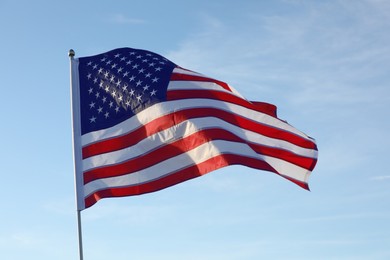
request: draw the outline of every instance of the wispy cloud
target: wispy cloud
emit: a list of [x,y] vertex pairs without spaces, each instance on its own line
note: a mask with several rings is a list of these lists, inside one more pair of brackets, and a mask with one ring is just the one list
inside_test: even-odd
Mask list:
[[[85,210],[83,216],[85,221],[92,222],[96,222],[109,218],[121,219],[128,224],[148,224],[157,223],[159,219],[160,221],[173,218],[177,209],[172,205],[135,205],[131,206],[127,205],[124,208],[123,204],[126,204],[126,201],[112,201],[110,202],[103,200],[98,202],[100,204],[95,206],[93,210]],[[104,206],[99,205],[104,204]],[[138,214],[133,214],[136,212]],[[122,222],[119,224],[123,224]]]
[[135,25],[147,23],[146,22],[145,20],[129,17],[126,16],[126,15],[118,13],[119,14],[116,14],[112,15],[110,21],[117,24],[126,24]]
[[384,175],[380,176],[375,176],[370,179],[373,181],[390,181],[390,175]]
[[11,248],[14,250],[25,251],[36,250],[45,248],[47,246],[48,242],[39,232],[30,230],[23,230],[18,231],[14,231],[10,233],[0,236],[0,249]]
[[353,221],[351,220],[368,219],[388,219],[390,214],[386,213],[366,212],[358,212],[360,213],[350,214],[329,215],[323,216],[314,217],[306,218],[294,219],[291,221],[296,222],[331,222],[335,221],[336,222],[348,220]]
[[[319,3],[315,4],[299,1],[292,1],[290,5],[298,5],[303,12],[298,11],[289,15],[264,15],[248,14],[245,21],[240,21],[238,25],[221,23],[216,16],[203,19],[205,29],[191,36],[181,44],[180,49],[170,52],[168,56],[183,65],[205,73],[209,72],[224,79],[233,85],[237,82],[249,89],[253,87],[258,91],[267,91],[272,88],[279,98],[284,95],[297,104],[308,102],[312,104],[337,104],[344,105],[346,101],[350,104],[371,103],[375,100],[389,101],[389,90],[377,82],[376,78],[386,76],[384,64],[390,63],[390,39],[389,34],[383,33],[390,21],[382,18],[386,16],[377,17],[375,10],[387,5],[382,1],[361,1],[353,5]],[[248,89],[248,96],[254,94]],[[249,27],[241,26],[249,23]]]
[[43,209],[51,214],[56,214],[66,216],[72,215],[74,214],[74,210],[76,206],[73,198],[68,197],[66,198],[53,198],[49,199],[43,203],[42,207]]
[[[197,33],[190,34],[176,49],[166,55],[180,65],[227,82],[248,98],[273,103],[279,107],[279,116],[298,127],[307,125],[308,130],[302,128],[319,141],[320,157],[317,168],[325,170],[328,176],[342,173],[345,177],[374,160],[379,160],[384,153],[388,143],[387,133],[390,126],[384,119],[390,117],[390,94],[388,70],[390,62],[390,11],[389,1],[371,0],[363,0],[352,2],[335,1],[327,2],[285,1],[285,5],[291,5],[291,12],[250,13],[239,21],[229,22],[215,15],[203,16],[203,23]],[[379,181],[388,180],[386,176],[373,178]],[[377,163],[374,168],[381,168]]]

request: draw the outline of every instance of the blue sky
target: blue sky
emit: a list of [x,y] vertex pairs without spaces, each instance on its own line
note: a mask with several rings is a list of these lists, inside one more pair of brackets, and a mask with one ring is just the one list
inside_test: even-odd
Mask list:
[[273,103],[278,106],[278,116],[318,140],[319,160],[310,180],[310,193],[273,174],[237,166],[225,168],[159,192],[135,197],[102,200],[82,213],[85,259],[224,259],[390,259],[390,173],[387,167],[390,124],[390,2],[385,0],[315,1],[286,0],[270,1],[91,1],[40,1],[0,0],[1,50],[0,154],[2,187],[0,191],[0,258],[9,260],[20,259],[38,260],[47,259],[65,260],[78,259],[70,113],[68,49],[73,48],[77,57],[93,55],[120,47],[130,47],[150,50],[163,55],[182,66],[227,82],[249,99]]

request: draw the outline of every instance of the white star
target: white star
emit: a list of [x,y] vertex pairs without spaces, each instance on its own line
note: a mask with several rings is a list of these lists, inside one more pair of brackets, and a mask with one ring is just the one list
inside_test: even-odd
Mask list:
[[106,103],[107,99],[108,98],[104,96],[102,99],[103,104]]
[[136,56],[137,59],[141,59],[142,57],[142,55],[140,55]]
[[104,77],[107,79],[109,76],[109,72],[107,70],[104,74]]
[[90,120],[90,123],[96,122],[96,117],[92,116],[89,120]]
[[120,67],[119,69],[118,67],[117,73],[118,73],[122,72],[123,68],[124,67]]
[[111,94],[114,99],[116,95],[116,91],[114,89],[111,93]]
[[149,64],[149,67],[154,67],[155,63],[154,64],[153,62]]
[[156,69],[155,67],[155,71],[161,71],[162,68],[161,67],[157,67]]
[[126,65],[130,65],[132,62],[132,60],[130,60],[126,62]]
[[99,68],[98,73],[99,74],[103,73],[103,68]]
[[98,92],[96,92],[95,96],[97,100],[100,96],[100,93]]
[[93,70],[97,69],[98,65],[96,64],[94,64],[93,69]]
[[90,95],[91,94],[93,93],[93,88],[91,86],[88,91]]
[[121,61],[125,61],[126,59],[126,57],[123,57],[119,60]]
[[123,92],[125,92],[127,89],[128,85],[127,84],[123,84],[125,85],[122,87]]
[[109,59],[106,63],[106,65],[108,65],[112,63],[111,59],[110,61]]
[[105,57],[101,59],[101,63],[102,62],[106,61],[106,57]]
[[119,87],[121,82],[118,78],[118,81],[115,83],[117,87]]
[[159,78],[156,77],[152,79],[152,81],[153,83],[157,82]]
[[95,83],[93,84],[96,84],[98,80],[97,78],[94,78],[93,82]]
[[99,108],[97,110],[99,114],[102,113],[103,108],[99,106]]
[[109,91],[109,87],[110,86],[106,85],[105,90],[108,94]]
[[136,64],[132,66],[133,69],[137,69],[139,66],[140,65]]
[[142,81],[138,80],[136,84],[137,87],[142,84]]
[[144,69],[143,68],[139,70],[139,73],[144,73]]
[[109,106],[111,109],[113,106],[113,101],[110,101]]
[[127,70],[124,74],[123,72],[123,77],[127,77],[129,73]]
[[129,55],[135,55],[137,53],[135,52],[130,52]]
[[126,104],[127,107],[131,106],[130,105],[130,100],[127,100],[125,104]]
[[88,80],[91,79],[92,75],[90,72],[87,76]]
[[154,96],[155,95],[157,91],[154,89],[150,92],[151,97],[152,96]]
[[113,81],[114,83],[115,76],[113,74],[110,79],[111,84]]
[[153,74],[149,73],[148,73],[144,76],[147,78],[148,78]]
[[146,85],[143,87],[144,91],[148,90],[150,86],[148,85]]
[[90,108],[91,109],[95,107],[95,102],[92,102],[89,104]]
[[121,94],[118,98],[119,101],[121,102],[123,100],[123,96]]
[[147,59],[143,59],[142,62],[145,63],[149,61]]
[[109,117],[109,112],[106,112],[104,115],[106,119]]
[[119,52],[118,54],[114,55],[115,58],[119,58],[120,56]]
[[135,97],[137,98],[136,99],[140,102],[142,101],[142,97],[143,96],[139,95]]
[[116,113],[118,113],[120,109],[120,107],[118,105],[115,109]]
[[113,69],[117,67],[117,64],[115,63],[110,67]]
[[129,93],[131,97],[132,96],[136,93],[135,92],[132,88]]
[[134,81],[135,80],[135,76],[131,76],[129,80],[130,80],[130,82]]
[[92,61],[91,61],[86,64],[89,66],[93,65],[92,64]]

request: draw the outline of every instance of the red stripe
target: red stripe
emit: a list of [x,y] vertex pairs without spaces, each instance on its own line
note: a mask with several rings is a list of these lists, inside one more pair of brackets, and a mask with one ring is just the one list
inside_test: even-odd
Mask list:
[[238,105],[250,109],[254,109],[254,106],[248,101],[232,94],[224,92],[212,90],[204,90],[190,89],[188,90],[169,90],[167,93],[167,100],[178,100],[187,99],[204,98],[227,102]]
[[231,91],[231,90],[228,84],[224,82],[214,79],[206,77],[201,76],[189,75],[176,73],[172,73],[170,80],[173,81],[190,81],[207,82],[211,82],[216,84],[229,91]]
[[207,90],[198,90],[191,89],[187,90],[169,90],[167,93],[167,99],[170,100],[193,99],[194,98],[204,98],[217,100],[227,102],[234,104],[269,115],[276,118],[276,106],[267,103],[261,102],[251,102],[241,98],[233,94],[219,91]]
[[156,164],[169,158],[177,156],[212,140],[224,140],[245,143],[257,153],[278,158],[310,170],[314,167],[315,159],[297,155],[289,151],[247,142],[241,138],[223,129],[206,129],[196,133],[163,146],[150,152],[146,150],[146,153],[139,157],[129,160],[125,162],[113,165],[101,167],[84,172],[84,185],[96,179],[118,176],[138,171]]
[[[253,103],[241,98],[231,94],[224,92],[208,90],[171,90],[167,92],[167,99],[172,100],[176,100],[196,98],[202,98],[213,99],[221,101],[227,102],[238,105],[262,113],[272,116],[286,124],[286,122],[276,117],[276,106],[267,103],[261,102],[255,102]],[[276,131],[282,131],[286,133],[283,137],[276,135],[268,135],[263,132],[257,132],[266,136],[283,140],[290,142],[302,147],[317,150],[317,148],[314,142],[300,137],[295,134],[280,129]],[[262,127],[277,129],[267,125],[261,124],[260,122],[256,122],[257,125]],[[296,142],[298,137],[301,140],[305,140],[307,143]],[[246,128],[247,129],[256,132],[253,127],[252,129]]]
[[[272,167],[265,162],[252,158],[230,154],[224,154],[212,158],[202,163],[195,165],[189,167],[156,180],[150,182],[127,187],[111,188],[98,191],[88,196],[85,200],[85,207],[87,208],[93,205],[100,199],[110,197],[122,197],[126,196],[139,195],[156,191],[175,185],[180,183],[203,175],[220,168],[230,165],[241,164],[253,168],[278,173]],[[283,177],[295,183],[303,188],[308,189],[308,184],[280,175]]]
[[[202,175],[214,170],[234,163],[238,163],[241,161],[250,162],[246,159],[239,156],[225,155],[219,155],[221,156],[214,157],[202,163],[188,167],[177,172],[150,182],[133,186],[120,188],[112,188],[99,191],[96,192],[85,199],[86,207],[90,207],[100,199],[108,197],[118,197],[143,194],[160,190]],[[274,171],[268,164],[254,160],[259,168]]]
[[245,129],[273,138],[284,140],[304,148],[312,149],[316,149],[315,143],[294,134],[249,120],[238,115],[222,110],[214,108],[194,108],[180,111],[177,111],[172,114],[166,115],[154,120],[127,134],[119,137],[106,140],[83,147],[82,151],[83,155],[83,159],[96,155],[126,148],[131,146],[146,138],[146,137],[173,126],[191,118],[200,118],[205,116],[218,118],[244,129]]
[[158,132],[166,129],[175,125],[174,120],[174,114],[168,114],[152,121],[122,136],[105,140],[95,143],[86,146],[82,148],[83,159],[100,154],[106,153],[118,150],[134,145],[148,136],[152,135]]
[[[191,81],[210,82],[215,83],[219,85],[225,89],[231,92],[232,92],[228,84],[227,83],[210,78],[201,76],[188,75],[184,74],[174,73],[171,76],[171,81]],[[237,101],[239,99],[243,101],[247,101],[244,103],[251,103],[251,104],[250,108],[269,115],[275,117],[277,117],[276,110],[276,106],[268,103],[255,101],[251,102],[249,102],[244,99],[235,96]],[[188,91],[187,96],[188,97],[184,97],[183,93],[181,98],[191,98],[195,98],[195,96],[191,96],[191,93],[196,93],[194,92],[199,90],[181,90],[184,91]],[[168,94],[168,99],[172,100],[176,99],[180,99],[180,98],[176,98],[171,94],[172,99],[169,96],[169,91]],[[176,90],[176,91],[180,91],[180,90]],[[224,94],[228,95],[228,93]],[[207,97],[207,94],[206,96],[203,97]]]
[[257,111],[267,114],[276,118],[277,118],[277,108],[275,105],[263,102],[251,101],[252,105],[253,104]]
[[206,108],[203,112],[201,108],[194,113],[190,110],[188,114],[180,114],[176,116],[182,116],[186,118],[200,117],[207,112],[210,116],[221,119],[231,124],[250,131],[269,137],[281,140],[284,140],[297,145],[305,148],[314,149],[315,147],[314,143],[308,140],[289,132],[256,122],[232,113],[223,110],[217,109],[210,109]]

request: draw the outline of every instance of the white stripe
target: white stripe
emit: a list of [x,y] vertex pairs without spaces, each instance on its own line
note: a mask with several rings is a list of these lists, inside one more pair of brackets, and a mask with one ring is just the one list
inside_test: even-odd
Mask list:
[[241,128],[226,122],[218,118],[206,117],[202,118],[196,118],[185,121],[179,124],[150,136],[130,147],[120,150],[94,156],[87,158],[83,160],[83,171],[87,171],[99,167],[117,164],[143,155],[160,147],[193,134],[203,129],[217,128],[226,130],[249,142],[279,149],[287,150],[302,156],[312,158],[317,158],[317,151],[300,147],[286,141],[272,138],[247,130]]
[[[179,68],[175,68],[173,71],[173,73],[182,74],[188,75],[199,76],[211,79],[212,80],[217,80],[198,73],[184,70]],[[224,82],[230,89],[230,90],[232,90],[227,92],[232,93],[240,97],[245,100],[247,99],[241,95],[237,90],[228,84]],[[192,84],[189,82],[197,83],[197,81],[190,81],[182,80],[184,86],[187,84]],[[215,83],[211,82],[208,83],[211,84],[215,84],[222,88],[222,87]],[[177,82],[175,81],[170,81],[173,82]],[[186,87],[182,88],[185,89],[186,89]],[[169,85],[168,88],[169,89],[170,89]],[[207,82],[202,82],[205,83]],[[219,81],[218,79],[217,81]]]
[[181,67],[175,67],[173,71],[171,72],[174,73],[181,74],[190,75],[204,77],[208,77],[206,76],[196,72],[180,68]]
[[236,89],[229,85],[228,85],[232,92],[236,95],[242,98],[242,99],[247,100],[246,98],[239,93]]
[[82,145],[84,146],[91,143],[123,135],[136,129],[162,116],[185,109],[196,108],[212,108],[224,110],[238,115],[259,123],[271,126],[286,131],[293,133],[307,140],[314,141],[297,129],[286,123],[278,119],[263,113],[243,107],[238,105],[217,100],[205,99],[187,99],[183,100],[179,100],[163,102],[151,106],[125,121],[110,128],[105,129],[85,134],[82,137]]
[[198,81],[200,82],[192,81],[170,81],[169,85],[168,86],[168,91],[173,90],[210,90],[223,92],[228,93],[232,95],[235,95],[231,91],[227,90],[221,86],[215,83],[211,82],[206,82]]
[[295,165],[291,163],[278,158],[267,156],[263,156],[267,159],[264,160],[275,169],[280,175],[292,178],[293,179],[306,183],[308,183],[309,178],[311,173],[311,171],[305,169],[299,166]]
[[245,156],[254,158],[258,160],[263,160],[267,162],[273,167],[282,170],[281,174],[303,182],[307,181],[309,171],[300,167],[294,165],[281,160],[257,154],[248,146],[245,144],[220,140],[214,140],[216,141],[209,142],[195,148],[185,153],[161,162],[148,168],[126,175],[95,180],[84,185],[84,193],[86,198],[91,194],[102,189],[124,187],[146,183],[163,177],[190,166],[204,162],[209,159],[222,154],[232,154]]

